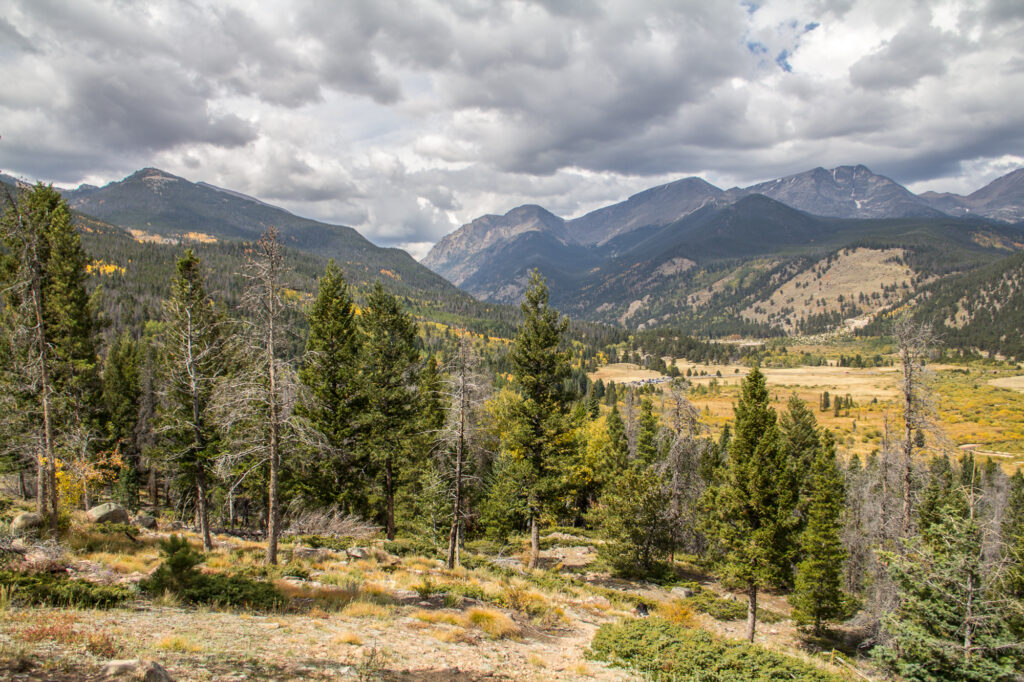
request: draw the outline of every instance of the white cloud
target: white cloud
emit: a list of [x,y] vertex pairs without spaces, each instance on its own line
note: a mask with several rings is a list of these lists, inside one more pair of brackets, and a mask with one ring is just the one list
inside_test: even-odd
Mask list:
[[861,162],[916,189],[971,191],[1024,158],[1024,9],[1010,0],[895,3],[890,0],[772,0],[754,5],[685,0],[478,3],[471,0],[381,0],[366,3],[276,2],[119,3],[114,0],[0,0],[0,169],[65,184],[114,180],[147,165],[244,192],[310,217],[353,225],[373,240],[422,254],[426,245],[482,213],[501,213],[521,203],[538,203],[568,218],[679,176],[696,174],[722,186],[750,183],[816,166]]

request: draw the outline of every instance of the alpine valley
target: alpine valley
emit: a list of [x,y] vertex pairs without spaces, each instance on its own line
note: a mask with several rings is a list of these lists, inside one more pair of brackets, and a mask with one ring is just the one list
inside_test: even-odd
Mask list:
[[978,347],[1019,353],[1024,311],[1021,299],[1021,258],[1015,254],[1024,246],[1024,169],[1017,170],[966,196],[930,192],[918,195],[860,165],[814,170],[746,187],[722,190],[695,176],[643,191],[621,202],[568,221],[535,204],[517,207],[502,215],[483,215],[443,238],[422,262],[469,293],[486,301],[513,302],[522,294],[530,271],[536,267],[549,279],[554,303],[569,315],[630,328],[669,326],[706,336],[804,334],[865,327],[886,313],[909,308]]

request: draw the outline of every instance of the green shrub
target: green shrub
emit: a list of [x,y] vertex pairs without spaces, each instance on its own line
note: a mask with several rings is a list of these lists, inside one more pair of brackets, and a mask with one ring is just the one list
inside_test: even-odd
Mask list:
[[166,541],[161,542],[161,550],[165,557],[164,563],[147,579],[140,583],[140,587],[149,594],[158,595],[170,592],[187,602],[223,606],[239,606],[260,610],[277,608],[284,603],[284,598],[272,584],[253,580],[241,575],[205,574],[199,572],[196,567],[203,560],[202,555],[195,551],[184,538],[173,535]]
[[488,539],[477,539],[465,543],[464,548],[466,554],[473,554],[497,555],[506,547],[502,544]]
[[286,602],[284,598],[271,583],[256,581],[237,575],[211,574],[200,574],[201,578],[178,595],[184,600],[193,603],[220,606],[236,606],[259,610],[272,610],[280,607]]
[[314,535],[295,535],[293,536],[285,536],[281,541],[282,544],[302,544],[314,548],[321,548],[342,552],[355,545],[355,539],[348,537],[338,537]]
[[118,585],[101,585],[78,579],[72,579],[62,575],[46,573],[28,574],[9,571],[0,571],[0,584],[11,589],[11,598],[27,605],[45,605],[63,607],[92,608],[112,608],[132,599],[135,595],[131,589]]
[[429,557],[433,557],[438,555],[438,549],[431,543],[423,539],[405,538],[400,538],[396,540],[383,543],[384,550],[392,554],[402,557],[413,555]]
[[[717,620],[725,621],[746,620],[749,605],[744,601],[740,601],[722,598],[709,591],[699,591],[698,593],[685,599],[685,603],[696,611],[706,614]],[[786,619],[783,615],[765,608],[759,608],[757,613],[759,621],[766,623],[774,623]]]
[[842,679],[795,658],[767,650],[757,645],[718,638],[705,631],[685,628],[656,617],[642,619],[631,619],[601,626],[592,641],[588,657],[637,670],[658,679],[664,674],[665,679],[698,680],[705,682],[724,682],[788,680],[796,679],[815,682],[837,682]]

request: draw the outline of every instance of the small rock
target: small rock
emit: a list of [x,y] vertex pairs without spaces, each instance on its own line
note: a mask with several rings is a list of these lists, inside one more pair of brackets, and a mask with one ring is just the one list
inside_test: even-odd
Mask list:
[[130,517],[126,509],[115,503],[106,503],[92,508],[86,513],[91,523],[95,524],[104,523],[130,523]]
[[135,659],[128,660],[117,660],[108,662],[103,669],[103,674],[106,679],[131,679],[143,682],[173,682],[173,679],[161,665],[154,661]]
[[42,527],[45,521],[41,515],[31,512],[22,512],[15,516],[11,523],[11,531],[16,534]]
[[685,587],[674,587],[671,591],[672,595],[682,598],[687,598],[691,597],[695,594],[692,589]]
[[147,514],[138,514],[135,519],[135,524],[144,529],[157,529],[157,521],[155,517]]
[[355,547],[357,548],[350,548],[346,550],[346,554],[350,557],[356,559],[363,559],[367,558],[370,554],[369,550],[365,548]]

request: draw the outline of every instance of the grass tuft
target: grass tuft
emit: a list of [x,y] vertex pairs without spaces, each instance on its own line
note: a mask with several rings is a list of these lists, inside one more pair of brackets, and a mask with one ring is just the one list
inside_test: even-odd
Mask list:
[[513,638],[518,638],[522,632],[511,618],[510,618],[499,610],[476,607],[469,610],[466,615],[470,623],[494,639]]

